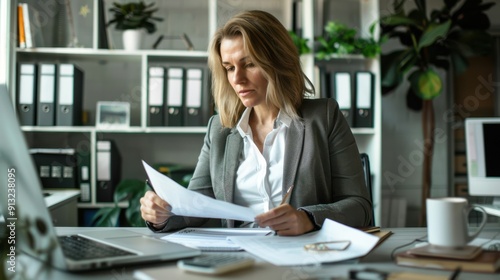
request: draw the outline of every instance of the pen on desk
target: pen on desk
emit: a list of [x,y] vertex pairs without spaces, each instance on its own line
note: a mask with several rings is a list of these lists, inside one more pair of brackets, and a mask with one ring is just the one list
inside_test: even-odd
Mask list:
[[452,280],[458,279],[457,278],[461,271],[461,268],[459,267],[458,266],[450,277],[449,279]]
[[283,204],[287,203],[287,200],[290,195],[292,190],[294,186],[295,185],[291,185],[288,189],[286,193],[283,197],[281,202],[280,205],[284,205]]

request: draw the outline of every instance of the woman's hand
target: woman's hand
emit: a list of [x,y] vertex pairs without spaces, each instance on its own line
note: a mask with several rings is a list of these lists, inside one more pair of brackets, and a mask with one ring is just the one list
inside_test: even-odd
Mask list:
[[140,206],[141,213],[141,217],[145,220],[153,224],[153,226],[157,225],[161,225],[165,223],[169,217],[174,216],[171,212],[171,206],[167,202],[160,198],[157,194],[152,191],[147,191],[143,197],[140,200],[141,208]]
[[314,229],[314,227],[307,214],[303,211],[298,210],[294,208],[288,204],[283,204],[265,213],[256,216],[255,221],[260,227],[269,227],[281,236],[301,235]]

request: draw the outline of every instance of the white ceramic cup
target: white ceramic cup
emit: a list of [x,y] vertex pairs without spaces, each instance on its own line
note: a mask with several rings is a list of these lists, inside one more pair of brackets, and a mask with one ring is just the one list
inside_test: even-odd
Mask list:
[[[444,198],[430,198],[426,200],[427,212],[427,222],[428,242],[432,245],[446,247],[460,248],[465,246],[471,241],[476,238],[485,225],[487,219],[487,215],[484,209],[478,206],[469,206],[467,201],[465,198],[453,197],[446,197]],[[469,214],[473,209],[482,213],[482,220],[480,225],[474,233],[469,234],[469,229],[468,218]]]

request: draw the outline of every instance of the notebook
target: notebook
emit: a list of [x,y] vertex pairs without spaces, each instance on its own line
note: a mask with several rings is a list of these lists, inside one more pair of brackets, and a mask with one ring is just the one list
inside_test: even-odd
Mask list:
[[[0,130],[2,134],[0,145],[0,169],[2,173],[0,184],[0,210],[8,229],[12,228],[15,233],[15,243],[11,244],[17,252],[21,251],[62,270],[75,271],[109,267],[128,264],[180,259],[200,255],[200,250],[141,234],[136,231],[116,228],[90,230],[71,236],[57,236],[57,235],[43,197],[41,184],[31,158],[23,135],[19,127],[19,123],[13,109],[13,105],[5,85],[0,84]],[[97,257],[93,245],[97,243],[101,250]],[[74,252],[78,255],[68,256],[70,251]]]

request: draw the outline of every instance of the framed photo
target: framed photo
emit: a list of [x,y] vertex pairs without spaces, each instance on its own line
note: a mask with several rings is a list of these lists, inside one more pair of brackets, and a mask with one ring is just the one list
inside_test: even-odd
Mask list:
[[115,102],[101,101],[97,103],[97,107],[96,128],[129,128],[130,124],[130,103],[126,102]]

